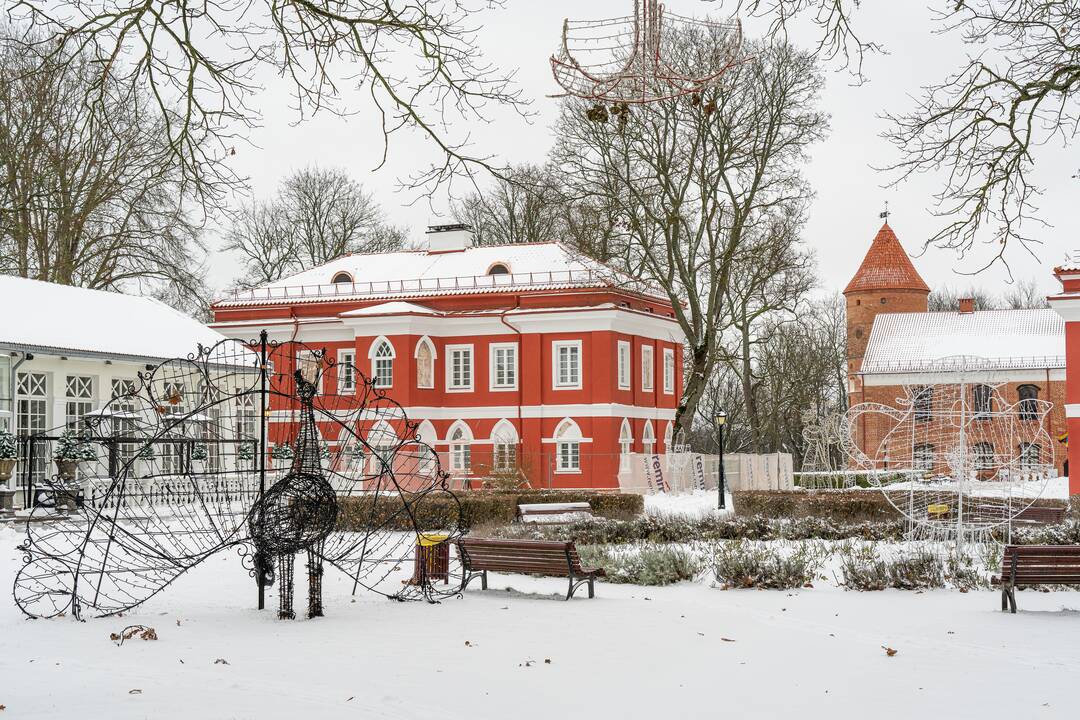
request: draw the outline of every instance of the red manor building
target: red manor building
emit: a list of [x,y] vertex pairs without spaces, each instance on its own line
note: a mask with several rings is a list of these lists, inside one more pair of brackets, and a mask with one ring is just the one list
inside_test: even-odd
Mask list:
[[[993,385],[1004,402],[1017,407],[1019,421],[1025,422],[1024,398],[1048,400],[1054,405],[1044,421],[1053,447],[1014,447],[987,426],[986,437],[971,439],[974,449],[994,457],[1021,456],[1026,448],[1048,462],[1051,456],[1060,474],[1065,474],[1066,448],[1057,442],[1066,430],[1065,361],[1065,324],[1054,309],[975,310],[971,300],[961,300],[958,311],[928,312],[929,290],[893,231],[886,223],[878,232],[856,274],[845,289],[847,325],[849,404],[876,403],[898,408],[907,388],[922,389],[928,421],[948,400],[946,391],[935,394],[931,386],[966,383],[965,405],[977,412],[981,403],[993,402],[986,386]],[[864,452],[873,457],[892,423],[883,421],[856,428],[857,441]],[[959,356],[977,358],[985,378],[971,372],[948,372],[949,359]],[[1080,403],[1080,382],[1077,389],[1073,403]],[[1080,278],[1080,269],[1076,275],[1059,275],[1065,279]],[[1080,354],[1080,325],[1075,349]],[[915,403],[916,419],[921,404]]]
[[[518,467],[535,487],[616,488],[621,454],[666,452],[671,441],[672,423],[682,387],[682,335],[668,300],[626,289],[609,269],[573,254],[558,243],[473,247],[471,232],[461,225],[430,228],[427,249],[345,257],[213,304],[214,328],[231,338],[250,339],[265,329],[272,341],[303,343],[358,367],[403,408],[423,441],[435,447],[451,473],[462,478]],[[383,445],[387,432],[401,438],[402,422],[363,419],[357,431],[374,446]],[[323,379],[341,396],[357,393],[353,379],[331,368]],[[288,423],[286,412],[271,417]]]

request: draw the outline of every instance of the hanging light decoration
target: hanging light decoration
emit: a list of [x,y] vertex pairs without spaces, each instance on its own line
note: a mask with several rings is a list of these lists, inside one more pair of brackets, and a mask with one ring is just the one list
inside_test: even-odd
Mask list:
[[[725,72],[747,59],[742,52],[742,30],[740,21],[722,23],[666,13],[663,5],[655,0],[634,0],[634,14],[629,16],[591,21],[564,20],[561,47],[550,59],[555,80],[565,91],[556,97],[570,96],[619,105],[643,104],[696,94],[716,83]],[[692,63],[672,57],[673,40],[681,35],[695,33],[715,45],[710,58],[699,67],[691,67]]]

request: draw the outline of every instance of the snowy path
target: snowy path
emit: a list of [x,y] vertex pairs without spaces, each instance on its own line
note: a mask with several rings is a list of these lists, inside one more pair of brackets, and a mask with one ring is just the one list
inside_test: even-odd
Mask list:
[[[253,611],[254,588],[233,556],[221,555],[125,618],[28,621],[8,599],[0,607],[0,704],[7,706],[1,718],[416,718],[714,718],[726,715],[747,718],[901,718],[928,715],[961,718],[1076,718],[1076,683],[1080,675],[1080,593],[1020,593],[1020,615],[999,614],[997,593],[956,591],[847,593],[827,583],[796,592],[722,591],[694,583],[659,589],[600,584],[597,598],[566,603],[535,595],[477,590],[438,606],[396,603],[366,596],[350,603],[348,583],[335,573],[327,574],[327,618],[278,623],[271,612]],[[0,591],[6,599],[19,558],[13,549],[19,537],[10,529],[0,529]],[[560,591],[563,582],[497,575],[491,586],[538,594]],[[133,623],[155,626],[161,639],[154,643],[133,639],[118,648],[107,636]],[[888,658],[882,645],[900,651]]]

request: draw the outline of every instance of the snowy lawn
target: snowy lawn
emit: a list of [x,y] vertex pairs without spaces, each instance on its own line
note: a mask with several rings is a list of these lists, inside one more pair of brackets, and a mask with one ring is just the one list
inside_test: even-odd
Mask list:
[[[0,604],[0,718],[116,718],[612,718],[906,718],[924,716],[959,718],[1074,718],[1077,714],[1076,682],[1080,674],[1080,592],[1019,593],[1020,615],[1001,614],[997,592],[846,592],[826,582],[800,591],[719,590],[698,582],[658,588],[599,584],[597,599],[554,600],[566,582],[505,575],[492,577],[492,591],[473,590],[439,605],[397,603],[371,596],[350,599],[351,584],[330,568],[326,579],[326,618],[285,622],[253,609],[256,590],[234,554],[222,554],[129,615],[77,623],[70,618],[27,621],[10,600]],[[0,529],[0,584],[6,597],[20,560],[13,548],[22,538],[9,527]],[[133,623],[156,627],[159,641],[128,640],[119,648],[108,636]],[[297,609],[305,603],[299,571]],[[882,646],[899,651],[890,658]]]

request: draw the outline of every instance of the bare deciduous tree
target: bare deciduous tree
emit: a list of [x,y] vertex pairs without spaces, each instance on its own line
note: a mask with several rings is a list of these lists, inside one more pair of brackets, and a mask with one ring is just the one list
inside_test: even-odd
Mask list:
[[472,226],[475,241],[481,245],[536,242],[564,239],[565,224],[561,198],[562,190],[554,175],[546,168],[533,165],[523,165],[510,168],[485,191],[473,193],[454,203],[452,210],[456,220]]
[[[290,83],[296,110],[302,119],[317,112],[349,113],[350,92],[357,90],[368,96],[380,118],[385,159],[391,136],[403,129],[415,129],[432,141],[443,157],[412,180],[429,188],[488,164],[488,158],[471,152],[467,135],[451,132],[453,118],[481,118],[487,102],[525,108],[508,75],[500,74],[483,59],[476,43],[476,15],[500,0],[461,0],[406,2],[379,0],[296,0],[241,2],[145,2],[141,0],[16,0],[11,10],[47,34],[44,44],[59,62],[79,53],[93,53],[103,82],[147,90],[157,103],[142,109],[148,120],[160,125],[194,193],[204,201],[217,205],[237,180],[226,161],[245,129],[258,125],[260,114],[253,101],[263,75],[276,72]],[[84,95],[98,118],[108,118],[96,87]]]
[[89,88],[102,83],[99,70],[88,56],[43,55],[10,38],[17,31],[4,27],[0,47],[0,271],[25,277],[97,289],[137,289],[189,310],[201,307],[204,295],[200,226],[187,211],[182,178],[161,126],[142,112],[153,101],[147,93],[108,81],[100,86],[100,101],[108,110],[106,117],[93,114],[82,101]]
[[[739,254],[753,233],[807,199],[809,191],[799,172],[808,146],[824,135],[828,118],[814,107],[821,81],[812,57],[783,44],[753,46],[753,60],[726,73],[719,84],[699,97],[667,101],[640,108],[616,107],[604,122],[580,102],[567,101],[562,110],[553,158],[575,199],[611,209],[617,231],[610,244],[612,261],[666,293],[674,305],[676,318],[686,338],[689,355],[684,392],[676,414],[676,427],[687,432],[718,357],[726,294]],[[707,69],[716,59],[713,50],[721,40],[696,33],[683,38],[668,53],[689,53],[693,65]]]
[[236,214],[226,236],[224,250],[239,253],[246,273],[236,282],[239,287],[254,287],[330,261],[347,254],[381,252],[400,249],[405,243],[405,231],[387,224],[383,212],[371,195],[343,170],[311,167],[299,171],[283,180],[272,200],[247,204]]

